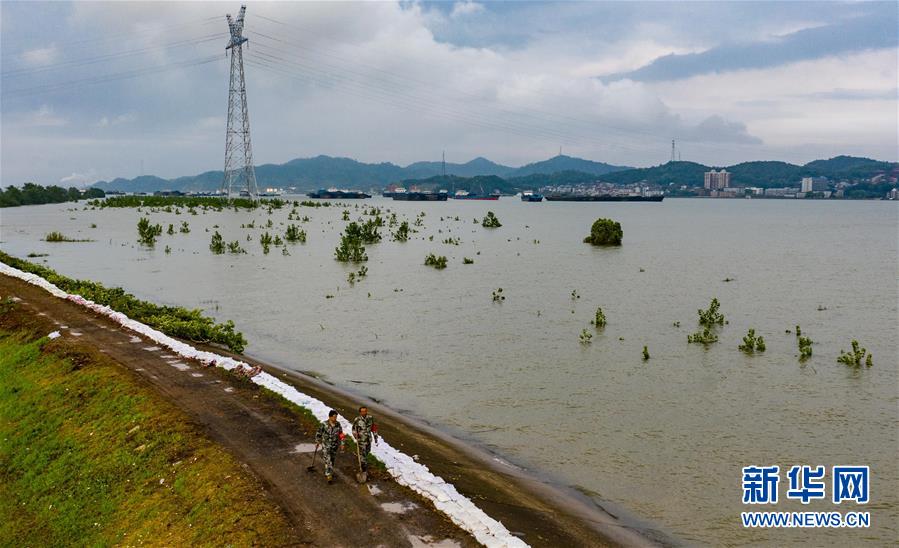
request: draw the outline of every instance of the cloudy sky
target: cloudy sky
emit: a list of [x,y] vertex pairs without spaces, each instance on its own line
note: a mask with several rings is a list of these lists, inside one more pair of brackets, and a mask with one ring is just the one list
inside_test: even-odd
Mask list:
[[[559,153],[617,164],[647,166],[668,161],[675,138],[680,158],[715,165],[763,159],[803,162],[844,153],[896,161],[897,153],[897,3],[840,2],[605,3],[601,2],[386,2],[249,2],[245,31],[250,47],[244,54],[255,163],[275,163],[321,154],[399,163],[439,159],[443,149],[449,161],[464,162],[480,155],[513,166],[544,159]],[[0,4],[0,116],[0,186],[31,180],[43,183],[80,184],[143,173],[171,177],[222,168],[228,85],[227,32],[224,13],[236,13],[240,3],[189,2],[47,3],[6,1]]]

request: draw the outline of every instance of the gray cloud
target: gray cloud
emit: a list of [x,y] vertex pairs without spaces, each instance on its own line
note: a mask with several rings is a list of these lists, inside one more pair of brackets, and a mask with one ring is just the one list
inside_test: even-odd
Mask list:
[[896,47],[899,43],[897,32],[897,4],[892,3],[873,14],[849,19],[834,24],[797,31],[774,40],[740,44],[723,44],[700,53],[672,54],[658,58],[648,65],[632,71],[603,77],[604,82],[625,79],[647,82],[676,80],[702,74],[748,69],[760,69],[828,56],[873,49]]

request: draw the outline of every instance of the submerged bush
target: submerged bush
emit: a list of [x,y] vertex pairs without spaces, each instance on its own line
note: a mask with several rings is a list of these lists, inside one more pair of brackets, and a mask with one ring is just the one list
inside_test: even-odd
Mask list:
[[743,343],[739,347],[740,350],[746,353],[751,354],[755,352],[755,351],[764,352],[766,348],[763,337],[761,336],[756,337],[754,328],[750,328],[746,336],[743,337]]
[[800,353],[800,360],[804,360],[810,358],[812,355],[812,347],[813,341],[807,337],[799,336],[797,340]]
[[223,238],[221,234],[217,231],[215,231],[211,238],[211,241],[209,247],[210,251],[214,254],[223,254],[225,251],[225,246]]
[[396,241],[404,242],[408,241],[409,237],[410,230],[409,225],[407,221],[402,221],[396,231],[392,233],[393,239]]
[[598,328],[603,328],[606,324],[606,318],[603,311],[601,307],[598,307],[595,314],[595,317],[591,324]]
[[351,226],[359,226],[354,222],[349,224],[342,235],[340,244],[335,250],[335,259],[342,262],[363,262],[368,260],[359,232],[358,228],[350,230]]
[[699,316],[699,325],[710,326],[717,324],[722,326],[725,322],[725,317],[719,312],[720,304],[717,298],[713,298],[710,303],[709,308],[706,310],[698,309],[697,312]]
[[705,345],[714,343],[718,341],[718,337],[709,327],[705,327],[703,331],[694,333],[689,335],[687,339],[689,343],[699,343]]
[[287,228],[285,235],[285,240],[288,242],[295,243],[296,242],[305,243],[307,237],[306,232],[295,225],[291,224]]
[[447,264],[447,258],[444,256],[437,256],[432,253],[425,258],[424,265],[433,267],[437,269],[442,269],[446,268]]
[[142,217],[137,224],[137,228],[139,236],[139,242],[143,245],[150,247],[154,246],[158,236],[162,234],[162,226],[159,224],[151,225],[149,218],[144,218]]
[[867,367],[871,367],[873,365],[872,356],[865,348],[859,346],[858,340],[852,340],[851,345],[852,350],[849,352],[844,352],[841,348],[840,355],[837,360],[840,363],[855,367],[860,367],[863,360]]
[[590,234],[583,241],[596,246],[621,245],[623,233],[620,223],[604,218],[599,218],[592,225]]

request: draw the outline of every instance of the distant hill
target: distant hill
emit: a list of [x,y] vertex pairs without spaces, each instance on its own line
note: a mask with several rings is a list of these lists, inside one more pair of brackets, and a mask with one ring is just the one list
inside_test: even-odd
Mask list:
[[[366,189],[382,187],[410,179],[425,179],[442,174],[442,162],[417,162],[404,167],[391,163],[368,164],[353,159],[320,155],[312,158],[295,159],[283,164],[264,164],[256,167],[257,180],[261,188],[294,186],[302,192],[332,186]],[[548,160],[517,168],[501,165],[480,156],[464,164],[446,163],[446,174],[462,177],[497,176],[508,178],[537,173],[543,168],[548,173],[565,171],[573,166],[586,173],[599,174],[627,168],[565,156],[558,156]],[[193,176],[186,176],[168,180],[153,176],[143,176],[132,179],[117,178],[111,181],[102,181],[93,185],[104,190],[118,190],[132,192],[150,192],[158,190],[209,191],[219,189],[222,179],[222,171],[209,171]]]
[[[704,173],[713,168],[696,162],[677,161],[646,168],[630,168],[561,155],[517,168],[501,165],[480,156],[464,164],[446,163],[447,178],[441,180],[442,162],[417,162],[404,167],[391,163],[363,163],[352,159],[320,155],[315,157],[292,160],[284,164],[264,164],[256,167],[257,179],[261,188],[292,186],[304,191],[333,186],[362,189],[381,188],[393,183],[418,184],[425,188],[435,187],[478,192],[498,189],[504,192],[538,188],[542,186],[589,183],[598,180],[618,184],[645,182],[649,184],[702,186]],[[879,173],[899,170],[899,164],[858,157],[838,156],[827,160],[817,160],[802,166],[776,161],[745,162],[725,168],[732,173],[732,185],[768,187],[797,186],[802,176],[824,176],[834,180],[868,178]],[[198,175],[181,177],[169,180],[149,175],[130,179],[118,178],[108,182],[99,182],[92,186],[105,190],[118,190],[134,192],[152,192],[158,190],[205,191],[218,190],[222,179],[222,171],[208,171]],[[466,180],[480,177],[497,177],[499,181],[491,179]]]
[[559,155],[544,161],[528,164],[506,174],[509,177],[521,177],[533,174],[549,174],[567,171],[573,171],[597,175],[602,175],[614,172],[632,169],[628,167],[618,166],[563,155]]
[[[490,175],[503,176],[515,170],[515,168],[495,163],[483,157],[479,157],[463,164],[446,163],[446,175],[453,175],[465,177],[471,177],[481,175]],[[404,167],[404,174],[405,178],[419,178],[442,174],[443,165],[442,162],[417,162]]]
[[[801,178],[809,176],[823,176],[833,180],[867,178],[880,173],[899,169],[899,164],[857,157],[840,156],[827,160],[817,160],[802,166],[776,161],[757,161],[740,163],[726,168],[731,174],[731,185],[736,186],[778,187],[791,186],[798,186]],[[632,169],[608,174],[600,177],[604,181],[620,184],[629,184],[644,181],[650,184],[666,185],[671,184],[694,186],[702,186],[704,182],[704,173],[712,169],[722,169],[691,162],[670,162],[653,167]]]

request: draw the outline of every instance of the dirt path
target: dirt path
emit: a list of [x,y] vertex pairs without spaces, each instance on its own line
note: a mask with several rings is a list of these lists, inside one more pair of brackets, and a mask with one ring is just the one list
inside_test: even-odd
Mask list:
[[[478,544],[418,495],[385,477],[360,485],[355,481],[356,455],[339,454],[335,485],[325,484],[319,467],[316,474],[305,472],[311,459],[312,435],[298,426],[295,414],[264,394],[254,384],[233,379],[223,371],[181,359],[79,305],[53,297],[42,289],[0,274],[0,296],[13,295],[21,299],[20,305],[53,321],[62,334],[93,345],[150,384],[189,415],[213,439],[233,453],[261,479],[301,532],[296,544],[331,546],[417,546],[435,544],[442,546],[470,546]],[[395,446],[417,456],[436,474],[443,477],[490,515],[532,546],[580,546],[669,544],[662,535],[645,530],[639,531],[604,511],[563,495],[511,468],[500,468],[486,456],[421,425],[410,426],[401,416],[374,403],[366,402],[380,419],[381,433]],[[315,380],[260,364],[271,373],[289,381],[300,390],[329,403],[345,416],[351,417],[360,400]]]

